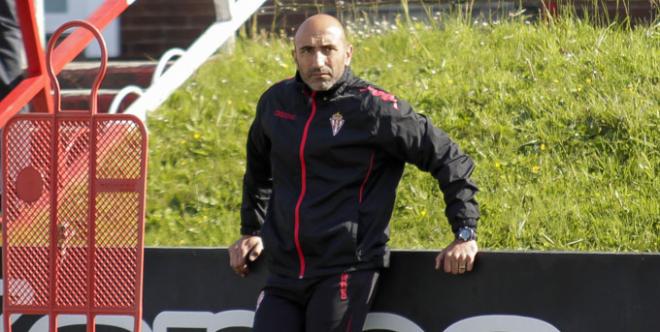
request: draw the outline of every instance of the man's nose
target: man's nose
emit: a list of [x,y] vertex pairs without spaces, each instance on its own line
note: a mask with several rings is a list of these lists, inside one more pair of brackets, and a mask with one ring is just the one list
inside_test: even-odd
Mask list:
[[314,64],[320,67],[324,66],[326,62],[326,57],[322,52],[318,51],[314,53]]

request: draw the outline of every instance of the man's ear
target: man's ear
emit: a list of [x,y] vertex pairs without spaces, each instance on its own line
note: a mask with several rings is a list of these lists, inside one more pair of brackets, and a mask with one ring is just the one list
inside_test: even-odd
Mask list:
[[353,48],[351,44],[350,44],[346,46],[346,54],[345,65],[348,66],[350,65],[352,58]]
[[296,50],[294,46],[294,49],[292,49],[291,54],[295,64],[296,64],[296,66],[298,65],[297,60],[296,54]]

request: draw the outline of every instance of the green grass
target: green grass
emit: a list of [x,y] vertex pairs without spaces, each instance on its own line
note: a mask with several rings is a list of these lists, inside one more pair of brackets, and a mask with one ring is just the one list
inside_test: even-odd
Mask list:
[[[356,73],[407,100],[455,139],[478,164],[473,176],[482,190],[478,196],[482,211],[479,233],[481,247],[489,249],[632,251],[660,251],[660,24],[640,26],[630,29],[618,24],[601,27],[570,18],[529,24],[520,19],[479,24],[447,16],[431,25],[372,25],[368,28],[350,25],[355,50],[353,68]],[[205,246],[227,245],[238,236],[242,176],[244,169],[244,145],[258,96],[274,82],[294,75],[288,39],[260,39],[254,40],[238,39],[233,55],[220,55],[205,65],[187,85],[175,93],[163,107],[149,116],[150,153],[146,244],[150,245]],[[399,189],[392,224],[392,246],[396,248],[441,248],[451,240],[440,191],[435,180],[413,167],[407,167]]]

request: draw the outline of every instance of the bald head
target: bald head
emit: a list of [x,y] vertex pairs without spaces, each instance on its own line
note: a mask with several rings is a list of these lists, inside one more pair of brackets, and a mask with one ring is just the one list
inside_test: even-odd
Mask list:
[[303,80],[312,90],[319,91],[329,90],[341,77],[350,62],[352,55],[352,46],[348,44],[343,26],[335,17],[324,14],[317,14],[306,19],[299,27],[295,34],[293,55],[300,75]]
[[344,27],[338,19],[330,15],[324,14],[317,14],[306,19],[299,27],[296,32],[294,39],[294,44],[298,46],[298,40],[309,36],[310,35],[317,35],[325,33],[329,33],[335,35],[345,44],[347,43]]

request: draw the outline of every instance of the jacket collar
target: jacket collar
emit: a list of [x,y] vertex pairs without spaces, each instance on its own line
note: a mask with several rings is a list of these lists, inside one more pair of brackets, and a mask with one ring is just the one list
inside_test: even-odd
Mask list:
[[[344,71],[342,75],[338,81],[328,90],[324,91],[317,91],[317,96],[323,96],[334,97],[342,94],[354,79],[354,76],[350,67],[351,66],[346,66]],[[302,79],[299,72],[296,70],[295,80],[299,85],[303,91],[306,95],[311,95],[312,90]]]

